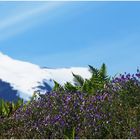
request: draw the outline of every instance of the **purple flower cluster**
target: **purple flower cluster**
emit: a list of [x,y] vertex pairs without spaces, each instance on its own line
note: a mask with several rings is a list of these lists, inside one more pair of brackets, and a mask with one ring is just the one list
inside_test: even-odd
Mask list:
[[[42,138],[65,138],[64,135],[72,131],[74,127],[76,132],[74,137],[87,138],[91,138],[95,137],[102,128],[103,127],[101,121],[105,121],[107,116],[102,108],[104,101],[109,97],[107,93],[103,94],[104,95],[92,96],[86,96],[88,95],[83,93],[77,92],[73,93],[52,93],[43,95],[36,101],[31,102],[27,107],[28,108],[21,108],[15,112],[11,118],[9,120],[15,121],[17,125],[15,130],[11,127],[12,131],[16,130],[16,134],[12,135],[12,133],[8,134],[8,138],[12,137],[21,138],[41,138],[41,136],[45,136]],[[18,128],[18,125],[20,125],[20,128]],[[27,134],[30,132],[30,135]],[[31,134],[34,133],[36,134]]]
[[134,88],[132,89],[139,88],[140,86],[140,72],[138,69],[136,74],[132,74],[132,75],[129,73],[121,74],[117,77],[112,78],[111,82],[109,84],[108,82],[108,87],[109,91],[113,90],[113,92],[119,92],[123,90],[130,91],[130,89]]
[[94,95],[85,93],[77,92],[51,92],[44,95],[39,95],[39,99],[33,100],[27,105],[19,108],[11,117],[2,119],[2,117],[0,121],[0,138],[37,138],[41,139],[58,138],[99,138],[140,138],[140,134],[137,132],[140,125],[140,90],[140,73],[138,70],[135,75],[125,74],[114,78],[106,84],[103,90],[99,91]]

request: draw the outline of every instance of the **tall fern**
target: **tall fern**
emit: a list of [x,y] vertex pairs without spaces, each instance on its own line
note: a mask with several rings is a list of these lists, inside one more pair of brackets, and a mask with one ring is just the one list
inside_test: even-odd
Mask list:
[[100,74],[103,79],[106,80],[108,76],[107,75],[107,69],[105,64],[103,63],[100,69]]
[[68,82],[63,86],[65,87],[63,87],[59,84],[56,82],[55,81],[55,85],[54,90],[57,91],[70,91],[72,92],[79,91],[91,94],[95,94],[98,92],[96,91],[103,90],[105,86],[105,84],[109,81],[109,77],[107,75],[107,69],[105,64],[104,63],[102,64],[100,69],[97,69],[90,65],[89,66],[89,70],[91,73],[91,78],[89,79],[85,79],[80,76],[81,75],[77,75],[73,73],[72,73],[74,78],[74,82],[75,86]]
[[77,86],[83,86],[84,82],[84,79],[79,75],[75,75],[77,74],[72,73],[74,77],[74,79],[73,79],[75,83],[73,83]]
[[59,83],[54,80],[55,87],[54,85],[53,91],[59,92],[60,91],[64,91],[64,89]]
[[64,86],[64,90],[68,92],[73,92],[77,91],[77,90],[76,86],[73,86],[70,82],[66,82],[66,84]]

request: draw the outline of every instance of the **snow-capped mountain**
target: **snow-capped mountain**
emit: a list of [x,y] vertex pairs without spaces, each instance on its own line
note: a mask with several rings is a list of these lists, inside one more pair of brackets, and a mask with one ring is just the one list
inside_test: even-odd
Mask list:
[[[33,95],[34,91],[41,90],[42,90],[43,93],[43,87],[44,83],[46,88],[47,86],[48,91],[52,89],[54,85],[53,80],[54,80],[63,85],[66,82],[73,82],[73,77],[72,72],[80,75],[84,78],[89,78],[91,75],[87,68],[80,67],[64,68],[57,69],[41,68],[37,65],[28,62],[18,61],[20,60],[15,60],[4,54],[0,52],[0,98],[5,98],[8,96],[9,96],[8,100],[9,99],[13,91],[13,95],[17,93],[19,95],[15,95],[27,100]],[[9,92],[6,91],[8,90]]]

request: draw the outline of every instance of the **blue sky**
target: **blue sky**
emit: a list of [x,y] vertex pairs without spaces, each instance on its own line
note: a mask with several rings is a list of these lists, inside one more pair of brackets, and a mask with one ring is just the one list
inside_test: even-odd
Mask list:
[[77,66],[86,66],[89,64],[98,67],[104,62],[107,65],[109,74],[114,74],[122,72],[136,72],[137,67],[139,67],[140,63],[140,2],[74,2],[69,2],[0,2],[0,51],[16,59],[27,61],[43,66],[54,68]]

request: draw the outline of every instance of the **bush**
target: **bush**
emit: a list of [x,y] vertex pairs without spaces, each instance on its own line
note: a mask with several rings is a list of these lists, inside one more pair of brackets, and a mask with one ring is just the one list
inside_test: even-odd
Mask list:
[[107,113],[106,115],[103,109],[103,107],[104,101],[109,99],[109,98],[108,94],[104,94],[99,96],[87,96],[87,94],[76,92],[78,93],[67,93],[63,94],[54,92],[50,94],[40,95],[40,97],[37,101],[33,101],[28,105],[26,109],[25,108],[21,108],[16,111],[13,116],[3,119],[0,123],[1,127],[1,131],[0,136],[2,138],[68,138],[66,137],[71,138],[72,137],[72,133],[74,133],[74,137],[81,138],[87,138],[100,137],[103,129],[102,122],[106,123],[107,117]]
[[[103,80],[101,74],[97,74],[96,79],[99,75],[98,83],[100,78],[102,81],[100,86],[99,84],[95,90],[94,91],[94,87],[90,87],[90,84],[87,85],[87,89],[93,88],[93,92],[85,92],[81,90],[83,86],[84,81],[79,78],[81,85],[72,85],[67,83],[65,88],[56,83],[55,89],[57,89],[57,93],[55,91],[47,93],[44,95],[39,94],[39,98],[33,98],[29,103],[19,107],[13,114],[8,117],[0,118],[0,138],[30,138],[34,139],[39,138],[39,139],[60,138],[89,138],[93,139],[108,138],[106,139],[122,138],[126,139],[133,138],[140,138],[140,99],[140,74],[139,70],[135,75],[126,74],[115,77],[111,79],[106,79],[106,75]],[[96,81],[92,75],[92,78],[87,81],[90,82]]]

